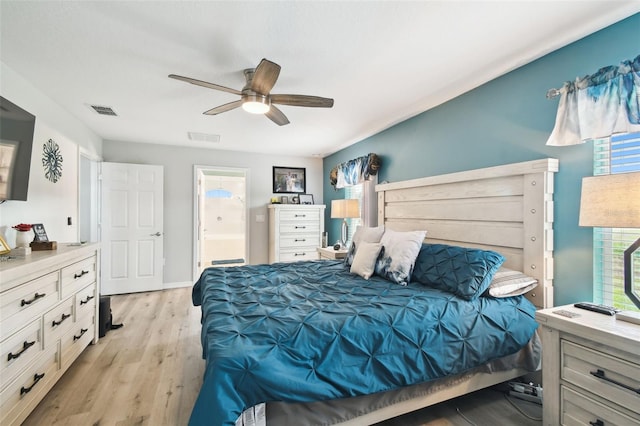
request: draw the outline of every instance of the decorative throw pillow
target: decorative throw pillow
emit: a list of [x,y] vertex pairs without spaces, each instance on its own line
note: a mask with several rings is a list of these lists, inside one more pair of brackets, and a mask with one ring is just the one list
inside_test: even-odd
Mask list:
[[416,231],[400,232],[386,229],[380,241],[385,250],[376,263],[375,270],[376,274],[393,282],[403,285],[407,285],[411,277],[415,262],[426,235],[426,231]]
[[350,266],[353,262],[354,257],[357,251],[359,244],[364,242],[369,243],[379,243],[384,232],[384,226],[370,227],[358,226],[353,236],[351,244],[345,258],[345,264]]
[[495,274],[487,290],[483,295],[487,295],[498,298],[515,296],[524,294],[536,287],[538,283],[537,279],[526,275],[521,272],[502,267],[495,273]]
[[488,288],[495,273],[506,259],[499,252],[439,244],[424,244],[420,250],[416,263],[413,276],[414,280],[435,288],[447,291],[467,300],[473,300],[477,298]]
[[359,275],[365,279],[368,280],[375,271],[375,264],[383,245],[379,243],[371,243],[361,242],[354,258],[349,272]]

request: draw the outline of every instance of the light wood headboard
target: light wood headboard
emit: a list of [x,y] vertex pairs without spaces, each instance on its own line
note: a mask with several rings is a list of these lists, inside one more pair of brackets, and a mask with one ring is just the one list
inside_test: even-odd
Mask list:
[[548,159],[537,160],[377,185],[378,199],[378,223],[396,231],[427,230],[426,243],[439,243],[492,250],[499,252],[506,257],[505,267],[521,271],[537,279],[540,284],[526,296],[539,308],[553,307],[553,207],[554,173],[558,171],[558,159]]

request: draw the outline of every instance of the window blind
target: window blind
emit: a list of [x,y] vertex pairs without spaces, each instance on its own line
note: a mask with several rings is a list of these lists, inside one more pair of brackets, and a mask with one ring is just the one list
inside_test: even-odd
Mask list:
[[[594,298],[596,302],[614,306],[626,310],[638,310],[624,293],[623,284],[623,253],[625,249],[640,237],[640,229],[612,228],[594,228]],[[594,141],[594,175],[602,175],[640,171],[640,132],[614,135],[609,138]],[[634,283],[640,281],[640,257],[637,252],[632,258],[633,264]]]

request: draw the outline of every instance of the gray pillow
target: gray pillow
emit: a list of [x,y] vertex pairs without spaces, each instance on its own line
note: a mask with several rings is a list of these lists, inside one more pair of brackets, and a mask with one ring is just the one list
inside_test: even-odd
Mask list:
[[371,277],[375,271],[375,265],[382,248],[382,244],[378,243],[373,243],[361,242],[354,258],[350,270],[350,272],[358,275],[367,280]]
[[349,266],[352,265],[354,257],[358,248],[359,244],[364,242],[369,243],[379,243],[384,232],[384,226],[370,227],[358,226],[353,236],[352,243],[349,248],[348,252],[345,258],[345,265]]

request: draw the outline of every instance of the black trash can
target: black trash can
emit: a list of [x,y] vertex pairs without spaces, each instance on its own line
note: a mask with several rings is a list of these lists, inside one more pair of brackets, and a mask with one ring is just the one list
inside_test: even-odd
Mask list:
[[101,338],[105,336],[107,331],[111,329],[111,321],[110,296],[100,296],[99,315],[99,337]]

